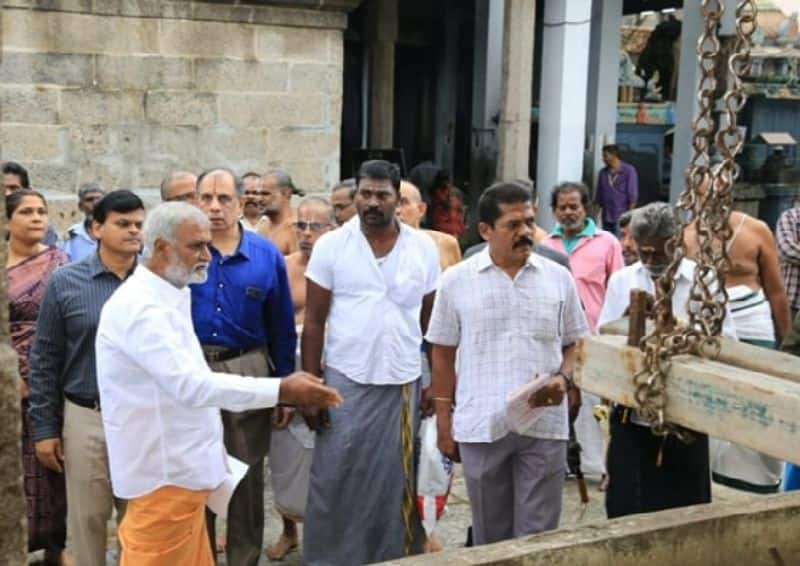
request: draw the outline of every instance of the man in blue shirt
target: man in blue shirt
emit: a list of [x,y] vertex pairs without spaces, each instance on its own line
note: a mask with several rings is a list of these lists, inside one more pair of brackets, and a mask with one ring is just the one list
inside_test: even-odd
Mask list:
[[[207,282],[192,286],[192,314],[195,330],[210,366],[213,370],[250,376],[285,376],[294,371],[296,342],[293,306],[284,259],[274,244],[256,234],[244,230],[239,221],[241,213],[242,182],[232,171],[220,168],[203,172],[197,180],[197,202],[210,220],[212,237],[211,258]],[[228,452],[251,467],[233,494],[228,510],[226,554],[228,566],[256,566],[261,554],[264,523],[264,488],[263,465],[269,446],[271,410],[265,409],[238,413],[222,411],[225,445]],[[274,415],[276,426],[286,426],[293,415],[289,409],[277,408]],[[213,547],[215,543],[213,516],[209,515],[209,532]]]
[[84,219],[70,227],[65,238],[60,246],[72,262],[78,261],[93,253],[97,247],[97,242],[91,232],[92,213],[96,203],[106,194],[98,182],[89,182],[81,185],[78,192],[78,208],[84,215]]

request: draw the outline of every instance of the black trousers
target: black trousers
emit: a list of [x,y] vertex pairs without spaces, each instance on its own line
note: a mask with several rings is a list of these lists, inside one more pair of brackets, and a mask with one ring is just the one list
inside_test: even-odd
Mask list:
[[674,436],[660,437],[653,434],[649,427],[635,424],[624,418],[625,407],[617,406],[612,412],[610,422],[610,440],[607,457],[609,484],[606,494],[606,508],[608,519],[639,513],[644,513],[711,502],[711,491],[708,439],[706,435],[691,431],[692,440],[687,444]]

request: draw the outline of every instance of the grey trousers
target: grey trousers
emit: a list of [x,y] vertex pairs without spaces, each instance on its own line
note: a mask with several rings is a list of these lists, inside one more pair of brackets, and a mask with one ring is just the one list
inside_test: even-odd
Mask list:
[[[264,461],[269,449],[271,410],[258,410],[239,412],[223,411],[221,413],[223,423],[225,448],[230,455],[243,461],[250,467],[234,492],[229,504],[227,521],[226,562],[228,566],[256,566],[260,560],[263,544],[264,516]],[[267,376],[269,372],[266,356],[261,351],[254,351],[230,360],[208,363],[212,370],[240,375],[257,376]],[[215,515],[207,509],[207,526],[213,554],[215,557]]]
[[536,439],[511,433],[501,439],[490,443],[459,443],[462,465],[472,512],[473,541],[475,545],[486,544],[536,533],[557,528],[560,520],[567,445],[567,440]]

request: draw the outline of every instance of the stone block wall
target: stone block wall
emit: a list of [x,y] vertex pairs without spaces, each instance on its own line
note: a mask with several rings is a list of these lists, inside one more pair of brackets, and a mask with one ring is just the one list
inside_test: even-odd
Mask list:
[[344,31],[347,8],[359,2],[339,2],[329,11],[269,5],[246,5],[235,2],[204,3],[178,0],[5,0],[2,12],[2,60],[0,64],[0,153],[3,159],[15,159],[30,169],[32,184],[47,191],[74,192],[80,183],[96,179],[108,189],[129,188],[151,192],[167,172],[176,168],[195,170],[225,164],[240,172],[278,167],[289,169],[298,185],[312,192],[326,191],[339,177],[339,159]]

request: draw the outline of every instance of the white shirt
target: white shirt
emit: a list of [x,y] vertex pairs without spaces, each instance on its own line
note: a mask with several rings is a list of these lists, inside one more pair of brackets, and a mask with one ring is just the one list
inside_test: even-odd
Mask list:
[[[642,263],[639,261],[612,274],[609,280],[604,302],[598,320],[598,328],[604,324],[625,317],[625,310],[630,306],[630,292],[635,289],[643,290],[651,294],[655,294],[655,287],[652,277]],[[689,316],[689,299],[696,263],[691,259],[683,258],[674,277],[675,285],[672,300],[672,313],[677,320],[684,323],[688,322]],[[736,340],[736,336],[729,307],[726,303],[726,315],[723,322],[722,335]],[[630,416],[631,422],[643,426],[650,425],[634,411]],[[712,281],[711,286],[712,290],[718,289],[718,283]]]
[[251,232],[258,232],[261,228],[269,223],[269,218],[265,215],[263,215],[258,218],[255,223],[251,223],[243,214],[240,218],[240,222],[243,228]]
[[178,289],[140,264],[131,277],[119,287],[102,308],[96,339],[97,377],[114,494],[125,499],[143,496],[160,487],[171,485],[193,490],[213,489],[220,485],[227,473],[220,408],[238,411],[274,406],[278,401],[280,379],[252,379],[211,371],[206,362],[192,325],[190,305],[191,295],[188,288]]
[[[453,426],[454,439],[460,442],[492,442],[506,436],[509,430],[505,417],[508,396],[539,374],[558,372],[563,360],[562,350],[588,332],[588,324],[573,280],[568,270],[552,261],[532,253],[524,266],[513,279],[493,263],[488,248],[444,272],[426,337],[431,344],[458,347],[456,398]],[[528,435],[538,438],[568,439],[567,403],[565,399],[560,406],[548,408]]]
[[[643,264],[639,261],[612,274],[609,281],[604,302],[598,320],[598,327],[609,322],[623,318],[626,310],[630,304],[630,291],[636,289],[641,289],[651,294],[655,294],[655,287],[651,276]],[[696,263],[691,259],[683,258],[675,275],[675,286],[672,301],[673,316],[683,323],[688,321],[689,297],[693,280]],[[726,305],[726,316],[723,323],[722,334],[733,339],[737,337],[728,305]],[[718,284],[712,283],[712,289],[718,288]]]
[[401,223],[397,241],[389,254],[378,261],[361,229],[357,215],[339,229],[325,234],[315,244],[306,272],[307,278],[332,293],[325,345],[326,364],[358,383],[378,385],[398,385],[413,381],[421,376],[420,349],[422,338],[420,315],[423,296],[435,291],[440,273],[438,250],[428,236]]

